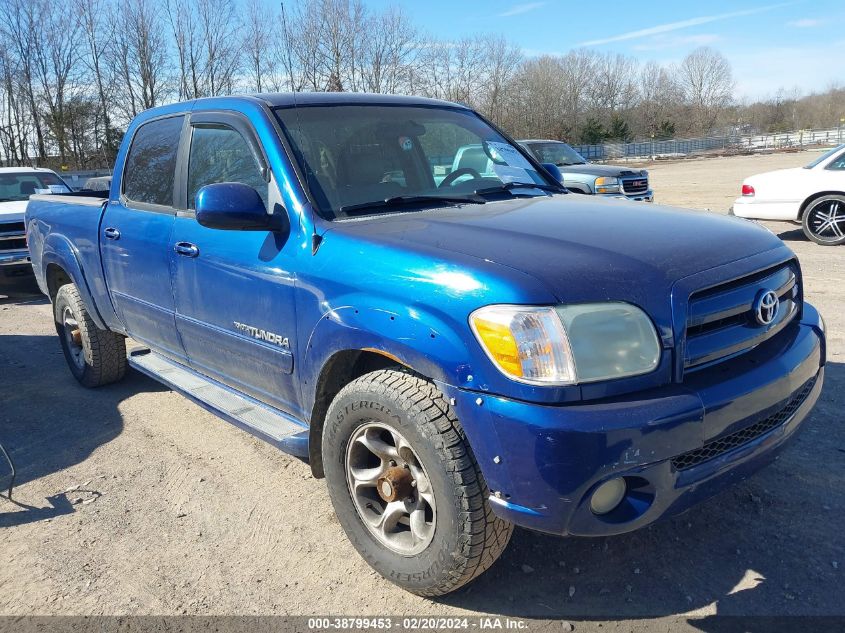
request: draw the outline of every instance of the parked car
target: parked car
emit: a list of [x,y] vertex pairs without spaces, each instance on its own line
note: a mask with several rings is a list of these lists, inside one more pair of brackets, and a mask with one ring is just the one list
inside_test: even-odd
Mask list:
[[575,193],[627,199],[637,201],[653,202],[655,196],[649,186],[647,170],[635,169],[605,165],[591,164],[567,143],[551,140],[522,140],[518,142],[524,147],[541,163],[551,163],[558,167],[562,175],[562,181],[566,188]]
[[20,167],[0,168],[0,281],[32,275],[32,271],[26,241],[24,222],[24,215],[29,196],[36,193],[67,192],[71,190],[56,173],[47,169]]
[[102,176],[98,177],[93,177],[86,180],[82,188],[85,191],[109,191],[111,184],[111,176]]
[[755,175],[743,181],[740,197],[736,199],[731,211],[734,215],[745,218],[772,220],[797,221],[802,223],[803,230],[808,239],[823,245],[845,245],[845,143],[821,155],[804,167],[778,170]]
[[[154,108],[135,117],[119,150],[110,193],[85,196],[34,196],[26,211],[29,242],[38,283],[52,301],[57,333],[71,372],[86,387],[119,381],[127,370],[126,335],[147,346],[130,354],[128,364],[284,451],[307,458],[316,477],[325,477],[338,521],[363,558],[384,577],[411,592],[431,596],[452,592],[489,568],[507,546],[514,524],[557,535],[609,535],[634,530],[681,511],[768,463],[797,431],[823,389],[824,321],[804,298],[799,263],[786,245],[764,228],[737,219],[570,195],[536,160],[467,107],[429,99],[338,93],[211,98]],[[462,147],[478,145],[493,164],[489,173],[464,165],[443,174]]]

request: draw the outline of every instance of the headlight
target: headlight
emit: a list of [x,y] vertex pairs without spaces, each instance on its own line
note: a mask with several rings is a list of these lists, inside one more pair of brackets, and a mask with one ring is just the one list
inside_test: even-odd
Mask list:
[[552,307],[537,307],[502,305],[487,306],[470,314],[470,325],[482,347],[493,362],[504,374],[515,380],[531,384],[566,385],[632,376],[650,372],[658,366],[660,355],[660,344],[654,326],[642,310],[627,303],[610,302]]
[[598,194],[619,193],[620,189],[620,183],[618,179],[614,177],[600,177],[596,179],[594,184],[596,193]]

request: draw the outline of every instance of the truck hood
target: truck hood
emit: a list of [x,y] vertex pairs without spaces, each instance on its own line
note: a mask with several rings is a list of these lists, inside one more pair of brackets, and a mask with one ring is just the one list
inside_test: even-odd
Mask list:
[[0,222],[12,222],[23,221],[28,201],[24,200],[25,201],[16,201],[0,202]]
[[[639,305],[666,324],[671,321],[670,298],[673,284],[682,278],[777,247],[786,250],[781,241],[767,230],[751,222],[732,217],[615,200],[594,199],[573,195],[515,199],[498,202],[335,222],[331,229],[354,234],[362,240],[390,243],[408,251],[418,245],[463,254],[519,270],[540,280],[561,303],[611,300],[627,301]],[[736,276],[748,272],[737,266]]]
[[609,177],[629,177],[644,176],[648,173],[644,170],[616,166],[592,164],[587,164],[581,165],[568,165],[559,167],[562,173],[575,173]]

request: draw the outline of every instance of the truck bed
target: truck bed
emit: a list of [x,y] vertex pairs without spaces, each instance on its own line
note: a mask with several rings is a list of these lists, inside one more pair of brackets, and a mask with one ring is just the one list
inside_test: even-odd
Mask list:
[[99,246],[99,236],[101,220],[107,202],[108,192],[75,192],[66,194],[33,194],[27,206],[25,219],[29,251],[35,275],[42,292],[48,293],[47,274],[48,264],[55,263],[65,270],[82,286],[81,291],[97,310],[101,304],[107,305],[107,293],[102,279]]
[[35,194],[30,197],[30,202],[35,201],[42,201],[75,205],[95,206],[102,207],[109,195],[109,191],[80,191],[61,194]]

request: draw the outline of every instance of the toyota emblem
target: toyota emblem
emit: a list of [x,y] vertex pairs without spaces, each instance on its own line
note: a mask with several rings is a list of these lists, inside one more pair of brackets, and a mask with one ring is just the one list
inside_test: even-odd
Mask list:
[[760,325],[766,326],[771,324],[775,319],[777,315],[779,306],[779,299],[776,293],[771,290],[763,290],[758,295],[755,301],[754,308],[756,319]]

